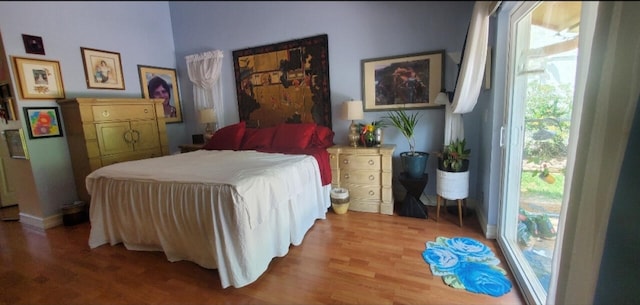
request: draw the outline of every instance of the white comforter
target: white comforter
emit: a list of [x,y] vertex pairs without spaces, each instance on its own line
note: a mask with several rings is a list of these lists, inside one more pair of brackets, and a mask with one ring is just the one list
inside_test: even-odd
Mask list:
[[89,245],[92,249],[110,242],[111,246],[122,242],[128,250],[164,251],[169,261],[189,260],[207,268],[218,268],[223,289],[229,286],[241,287],[252,283],[266,270],[272,258],[287,255],[290,244],[299,245],[316,219],[324,219],[330,203],[330,185],[322,186],[318,164],[313,156],[264,153],[253,151],[212,151],[201,150],[181,154],[115,164],[101,168],[87,176],[86,182],[91,198],[90,212],[91,226]]

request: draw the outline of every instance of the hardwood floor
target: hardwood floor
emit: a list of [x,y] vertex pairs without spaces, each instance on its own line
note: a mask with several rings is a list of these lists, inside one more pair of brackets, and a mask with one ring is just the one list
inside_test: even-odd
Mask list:
[[[70,227],[60,226],[44,231],[13,221],[0,221],[0,304],[525,304],[495,240],[485,240],[475,216],[464,218],[464,228],[459,228],[456,214],[440,214],[440,222],[435,222],[435,208],[429,207],[429,220],[350,211],[342,216],[329,211],[326,220],[317,220],[300,246],[291,246],[288,255],[273,259],[267,271],[255,282],[245,287],[222,289],[216,270],[205,269],[187,261],[169,263],[162,252],[143,252],[126,250],[121,244],[114,246],[106,245],[93,249],[88,248],[89,222]],[[508,294],[497,298],[447,287],[441,278],[433,275],[421,256],[427,241],[432,241],[439,236],[468,236],[482,241],[496,253],[514,286]]]

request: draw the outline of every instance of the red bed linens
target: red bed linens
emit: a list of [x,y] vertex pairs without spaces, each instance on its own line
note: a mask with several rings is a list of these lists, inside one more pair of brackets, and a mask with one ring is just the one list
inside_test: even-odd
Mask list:
[[313,156],[317,161],[319,166],[321,177],[322,185],[324,186],[331,183],[332,177],[329,159],[330,155],[326,148],[307,148],[303,149],[295,148],[280,149],[270,148],[265,148],[261,149],[257,149],[257,151],[271,153],[296,154],[304,154]]

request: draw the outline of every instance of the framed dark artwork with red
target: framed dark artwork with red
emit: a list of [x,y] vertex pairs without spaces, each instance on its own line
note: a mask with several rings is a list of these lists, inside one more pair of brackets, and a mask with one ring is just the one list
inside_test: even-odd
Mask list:
[[267,127],[274,126],[280,123],[314,123],[331,128],[331,108],[329,76],[328,37],[324,34],[316,36],[245,49],[233,51],[233,56],[240,121],[246,121],[249,127]]
[[444,70],[444,50],[435,51],[380,58],[361,60],[362,71],[364,111],[386,111],[398,109],[420,109],[443,106],[435,103],[436,97],[443,88]]

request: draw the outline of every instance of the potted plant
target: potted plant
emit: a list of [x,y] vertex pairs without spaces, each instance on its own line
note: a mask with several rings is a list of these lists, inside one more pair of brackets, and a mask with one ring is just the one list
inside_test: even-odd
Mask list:
[[409,146],[409,151],[400,153],[401,160],[404,172],[410,177],[416,179],[422,178],[424,173],[429,155],[427,152],[419,152],[415,151],[415,141],[414,134],[415,128],[420,119],[420,114],[416,112],[412,114],[408,114],[404,109],[390,111],[385,118],[389,120],[391,125],[397,128],[404,135],[408,142]]
[[443,151],[438,154],[437,185],[437,194],[444,198],[452,200],[465,199],[468,195],[468,185],[469,175],[468,171],[469,163],[470,150],[466,148],[466,139],[457,139],[444,147]]
[[468,161],[470,154],[470,150],[466,148],[466,139],[458,139],[445,146],[444,150],[439,156],[439,169],[450,172],[462,172],[468,170]]

